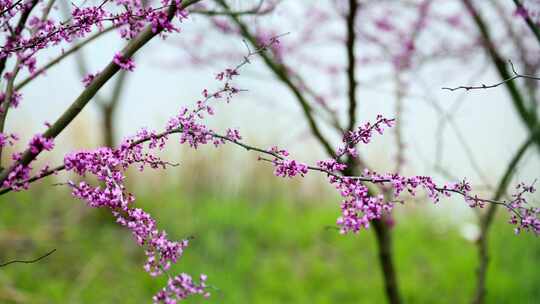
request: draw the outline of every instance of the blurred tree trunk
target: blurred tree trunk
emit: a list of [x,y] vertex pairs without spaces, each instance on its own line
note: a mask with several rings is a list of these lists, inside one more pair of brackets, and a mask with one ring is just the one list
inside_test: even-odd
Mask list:
[[[370,222],[373,229],[376,239],[378,257],[380,268],[382,272],[383,280],[385,289],[385,293],[388,303],[393,304],[397,304],[401,303],[401,299],[398,282],[397,273],[393,256],[393,246],[392,233],[391,229],[386,222],[384,217],[379,220]],[[355,164],[354,160],[349,158],[347,162],[348,168],[344,171],[344,175],[360,175],[361,167]],[[373,191],[370,188],[370,194],[373,195]]]
[[108,147],[114,147],[117,143],[115,136],[116,130],[114,121],[117,108],[120,101],[125,86],[127,73],[124,69],[119,74],[114,87],[112,95],[108,103],[101,103],[100,107],[103,119],[103,135],[104,145]]
[[[526,100],[523,93],[514,81],[509,81],[504,86],[508,92],[514,107],[528,130],[530,135],[526,142],[520,147],[509,164],[506,171],[500,181],[493,199],[498,200],[505,195],[509,183],[517,165],[520,160],[530,146],[535,145],[540,152],[540,135],[536,110],[536,100],[532,97],[530,101],[531,106],[526,106]],[[494,218],[498,209],[497,205],[492,204],[487,207],[486,213],[480,215],[480,234],[477,243],[477,251],[479,263],[477,269],[477,279],[474,297],[472,302],[475,304],[484,304],[487,291],[486,285],[487,277],[487,272],[490,258],[489,251],[489,231]],[[472,2],[471,0],[462,0],[464,6],[472,19],[478,30],[488,55],[502,80],[510,78],[512,75],[508,69],[505,61],[499,53],[495,44],[490,34],[488,25]],[[534,92],[529,95],[534,96]]]
[[385,290],[388,301],[388,303],[395,304],[401,303],[401,301],[396,271],[394,264],[393,255],[392,236],[392,232],[383,219],[377,221],[373,221],[372,224],[375,234],[377,238],[379,262],[383,273],[385,286]]

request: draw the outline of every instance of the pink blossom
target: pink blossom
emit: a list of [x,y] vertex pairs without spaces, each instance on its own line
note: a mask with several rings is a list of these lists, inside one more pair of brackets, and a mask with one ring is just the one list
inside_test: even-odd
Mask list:
[[129,71],[133,71],[135,67],[135,65],[132,59],[133,58],[125,58],[121,53],[117,53],[114,55],[113,62],[117,65],[121,68],[121,69]]

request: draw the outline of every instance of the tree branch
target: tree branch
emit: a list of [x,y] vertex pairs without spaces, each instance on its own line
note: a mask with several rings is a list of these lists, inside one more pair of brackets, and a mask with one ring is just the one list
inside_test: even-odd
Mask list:
[[0,264],[0,267],[4,267],[11,264],[17,263],[21,263],[28,264],[35,263],[47,257],[52,254],[56,251],[56,249],[52,249],[52,250],[35,259],[31,260],[14,260],[10,261]]
[[516,79],[521,78],[536,80],[540,81],[540,77],[521,74],[520,74],[516,71],[515,67],[511,61],[510,59],[509,62],[511,69],[514,75],[497,83],[489,85],[483,84],[475,86],[461,86],[450,88],[452,87],[444,87],[441,89],[452,91],[463,89],[467,91],[471,90],[495,88],[501,85],[506,84]]

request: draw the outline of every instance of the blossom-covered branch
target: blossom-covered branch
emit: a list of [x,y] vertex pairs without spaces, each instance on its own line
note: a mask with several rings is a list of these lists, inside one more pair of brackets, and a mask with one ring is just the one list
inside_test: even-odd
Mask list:
[[[185,108],[178,117],[173,120],[167,131],[159,133],[148,133],[129,143],[125,149],[140,149],[140,143],[151,142],[150,147],[165,146],[164,140],[170,135],[176,133],[181,134],[181,143],[187,143],[194,148],[210,142],[217,146],[226,142],[231,142],[249,151],[253,151],[270,156],[273,159],[258,158],[270,162],[275,166],[275,176],[286,177],[305,176],[310,170],[324,173],[328,176],[330,184],[334,185],[345,199],[342,205],[342,216],[338,221],[343,233],[350,232],[357,232],[362,228],[367,228],[372,220],[380,219],[384,212],[390,212],[396,202],[404,202],[399,197],[401,193],[405,191],[414,196],[418,188],[423,188],[434,203],[438,203],[442,195],[448,197],[452,194],[457,194],[463,197],[470,207],[478,207],[482,208],[487,204],[495,204],[504,206],[512,213],[511,223],[517,226],[516,231],[524,230],[531,231],[536,234],[540,233],[540,221],[538,217],[539,212],[538,208],[528,207],[525,195],[536,191],[534,185],[518,184],[516,188],[518,192],[513,195],[511,201],[505,201],[483,198],[473,194],[470,184],[464,180],[458,183],[438,185],[429,176],[418,176],[406,177],[395,173],[381,174],[367,170],[360,176],[345,176],[340,173],[346,169],[346,165],[334,159],[318,161],[316,167],[288,158],[289,154],[286,150],[281,150],[276,147],[266,150],[258,147],[252,146],[240,141],[241,137],[237,131],[229,130],[226,135],[220,135],[193,121],[193,116],[185,115],[189,112]],[[349,146],[353,137],[358,142],[369,143],[375,131],[382,134],[383,130],[381,124],[391,125],[393,121],[379,116],[377,122],[360,127],[356,131],[344,138],[345,146]],[[363,183],[377,184],[386,187],[390,187],[393,191],[394,200],[388,202],[383,200],[382,196],[373,196],[368,193],[368,189]],[[341,148],[338,150],[357,155],[357,150]],[[153,159],[152,167],[165,166],[164,164]],[[56,167],[53,171],[62,170],[66,167]],[[178,123],[180,127],[170,128]]]

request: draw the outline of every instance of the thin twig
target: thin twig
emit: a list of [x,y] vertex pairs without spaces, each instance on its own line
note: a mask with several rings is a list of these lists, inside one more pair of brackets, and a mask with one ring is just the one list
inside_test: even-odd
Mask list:
[[56,249],[52,249],[52,250],[37,258],[32,260],[14,260],[10,261],[0,264],[0,267],[2,267],[15,263],[21,263],[28,264],[35,263],[47,257],[56,251]]
[[483,84],[475,86],[461,86],[450,88],[452,87],[444,87],[441,89],[452,91],[463,89],[467,91],[471,90],[484,89],[488,89],[495,88],[499,86],[507,83],[519,78],[522,78],[536,80],[540,80],[540,77],[536,76],[526,75],[518,73],[515,68],[511,60],[509,60],[509,61],[512,71],[514,74],[513,76],[501,81],[501,82],[489,85]]

